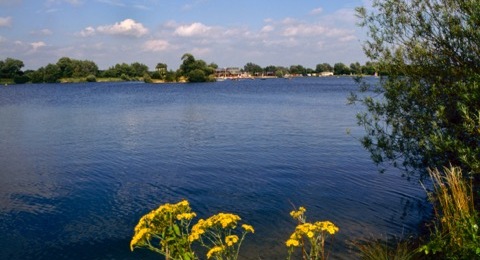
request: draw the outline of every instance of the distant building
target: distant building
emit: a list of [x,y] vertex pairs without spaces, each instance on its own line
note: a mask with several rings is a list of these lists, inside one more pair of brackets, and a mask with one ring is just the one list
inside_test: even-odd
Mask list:
[[334,76],[334,73],[329,71],[325,71],[327,72],[322,72],[318,75],[321,77]]
[[237,78],[241,76],[242,74],[240,68],[236,67],[230,67],[228,68],[220,68],[216,69],[215,74],[216,77],[219,78]]

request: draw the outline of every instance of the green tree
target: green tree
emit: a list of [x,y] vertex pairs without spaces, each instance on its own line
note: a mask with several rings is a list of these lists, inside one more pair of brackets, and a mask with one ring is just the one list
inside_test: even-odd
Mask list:
[[129,75],[131,76],[136,77],[141,77],[147,73],[148,73],[148,69],[149,70],[147,65],[137,62],[135,62],[130,65],[132,72],[133,70],[133,75]]
[[356,75],[361,75],[362,73],[362,67],[359,62],[355,62],[357,63],[351,63],[350,66],[350,72]]
[[386,161],[400,164],[411,169],[423,169],[427,167],[457,165],[470,174],[480,172],[480,6],[476,0],[447,0],[443,1],[427,0],[373,0],[373,11],[369,12],[364,8],[357,8],[357,14],[361,20],[360,25],[367,28],[369,32],[369,38],[364,47],[366,55],[373,61],[377,63],[380,70],[385,72],[390,76],[381,78],[380,84],[375,85],[361,84],[361,91],[382,97],[377,99],[369,95],[352,95],[351,100],[365,105],[366,112],[358,115],[358,121],[367,131],[362,143],[370,152],[374,161],[378,163]]
[[336,63],[335,65],[334,63],[333,71],[335,75],[349,75],[351,71],[350,71],[349,67],[348,67],[343,63]]
[[262,67],[258,65],[251,62],[248,62],[244,67],[244,71],[248,72],[250,75],[255,76],[261,75],[263,72],[263,71]]
[[61,77],[61,71],[59,67],[55,64],[49,64],[44,68],[44,72],[43,81],[47,83],[57,83]]
[[365,65],[362,66],[361,71],[362,69],[362,74],[367,75],[373,75],[377,72],[376,67],[376,65],[372,62],[366,62]]
[[215,70],[218,66],[212,62],[209,66],[204,60],[196,60],[192,54],[187,53],[182,56],[182,63],[179,69],[179,75],[185,76],[189,82],[203,82],[210,81],[214,80],[213,75]]
[[[158,63],[156,66],[156,72],[158,72],[158,80],[159,79],[164,80],[166,79],[167,71],[167,64],[163,63]],[[157,78],[157,77],[153,77],[152,75],[152,78]]]
[[304,77],[307,73],[307,70],[301,65],[291,65],[289,69],[291,75],[292,74],[303,75]]
[[3,61],[0,61],[0,78],[14,78],[15,76],[19,76],[23,74],[21,70],[24,66],[24,65],[23,61],[17,59],[9,58],[8,58]]
[[333,72],[333,68],[330,64],[326,63],[321,63],[323,64],[317,64],[316,66],[316,70],[314,70],[318,73],[327,72]]

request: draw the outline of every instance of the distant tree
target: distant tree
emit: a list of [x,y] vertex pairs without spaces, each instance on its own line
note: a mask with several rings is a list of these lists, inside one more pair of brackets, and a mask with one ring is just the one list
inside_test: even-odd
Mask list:
[[291,75],[292,74],[301,75],[305,76],[307,74],[307,70],[301,65],[291,65],[289,69]]
[[362,67],[359,62],[354,62],[356,63],[351,63],[350,66],[350,73],[352,73],[356,75],[361,75],[362,73]]
[[194,70],[189,72],[188,77],[189,82],[203,82],[207,81],[206,75],[204,71],[200,69],[196,69]]
[[374,75],[377,71],[375,64],[372,62],[366,62],[364,66],[362,66],[362,74],[367,75]]
[[258,65],[251,62],[248,62],[244,67],[244,71],[254,76],[260,75],[264,72],[263,71],[262,67]]
[[187,53],[182,56],[182,63],[179,69],[179,74],[186,77],[189,82],[203,82],[213,80],[211,76],[213,76],[216,67],[219,67],[213,63],[209,65],[203,60],[196,60],[192,54]]
[[135,62],[130,65],[132,73],[134,74],[129,76],[136,77],[142,77],[146,72],[147,74],[149,69],[147,65],[141,63]]
[[345,64],[341,63],[335,63],[334,66],[333,71],[335,75],[349,75],[350,73],[350,69]]
[[316,66],[316,70],[314,70],[318,73],[327,72],[333,72],[333,68],[330,64],[326,63],[321,63],[323,64],[317,64]]
[[3,61],[0,61],[0,78],[12,78],[12,80],[15,76],[19,76],[24,74],[21,70],[24,66],[24,65],[23,61],[17,59],[9,58],[8,58]]
[[34,71],[28,71],[24,74],[27,75],[29,77],[31,82],[34,83],[43,83],[44,81],[45,68],[43,67],[40,68]]
[[44,74],[43,81],[47,83],[57,83],[61,77],[61,71],[59,67],[55,64],[48,64],[44,69]]
[[269,75],[275,75],[277,70],[276,66],[272,65],[270,65],[268,66],[263,69],[266,74]]
[[73,77],[77,78],[86,77],[89,75],[98,75],[98,67],[93,61],[85,60],[84,61],[73,59],[67,57],[63,57],[58,60],[56,64],[61,72],[61,77],[65,78],[69,78]]
[[145,73],[143,76],[143,79],[145,83],[153,83],[153,81],[149,73]]
[[167,71],[167,64],[163,63],[158,63],[156,66],[156,73],[158,73],[158,77],[157,74],[152,75],[152,78],[164,80],[166,79]]
[[74,63],[70,58],[66,57],[63,57],[59,59],[56,64],[59,68],[61,71],[61,77],[68,78],[72,77],[73,76],[74,68]]

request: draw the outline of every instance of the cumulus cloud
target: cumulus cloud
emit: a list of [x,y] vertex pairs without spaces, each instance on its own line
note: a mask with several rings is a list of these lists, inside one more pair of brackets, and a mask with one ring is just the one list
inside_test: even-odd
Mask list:
[[11,26],[12,18],[10,17],[0,17],[0,27],[7,27]]
[[32,46],[33,51],[37,51],[39,48],[47,46],[46,45],[46,43],[41,41],[37,42],[30,43],[31,48]]
[[116,35],[128,36],[139,37],[143,36],[148,33],[148,29],[144,27],[142,23],[137,22],[132,19],[126,19],[116,23],[112,25],[107,25],[99,26],[95,29],[96,28],[90,26],[77,33],[76,35],[84,37],[93,36],[98,32],[103,34]]
[[78,36],[87,37],[95,35],[95,28],[94,28],[90,26],[88,27],[87,27],[78,33],[77,34]]
[[261,30],[262,33],[266,33],[274,31],[275,28],[271,25],[268,25],[264,26]]
[[171,47],[171,46],[168,41],[162,40],[150,40],[146,42],[145,41],[144,48],[147,51],[160,52],[165,51]]
[[189,25],[184,25],[180,26],[176,29],[174,33],[179,36],[185,37],[189,37],[203,35],[209,32],[212,28],[201,23],[196,22]]
[[98,32],[107,34],[116,35],[132,36],[136,37],[140,37],[148,33],[148,29],[143,26],[143,24],[137,22],[132,19],[125,19],[124,21],[116,23],[113,25],[98,26],[97,30]]

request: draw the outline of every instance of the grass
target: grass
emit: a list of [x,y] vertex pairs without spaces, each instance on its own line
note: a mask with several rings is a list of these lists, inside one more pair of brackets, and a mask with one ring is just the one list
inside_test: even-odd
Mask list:
[[419,255],[414,245],[408,240],[401,240],[393,238],[389,240],[378,240],[370,241],[362,243],[355,243],[356,248],[359,250],[361,259],[370,260],[403,260],[418,259]]
[[480,220],[478,213],[475,209],[472,185],[470,181],[463,176],[460,168],[454,167],[450,167],[441,172],[437,169],[428,171],[433,182],[433,191],[428,193],[430,199],[434,206],[435,219],[433,232],[431,231],[430,241],[419,249],[425,253],[439,254],[446,258],[457,259],[476,259],[480,258],[480,234],[479,230]]

